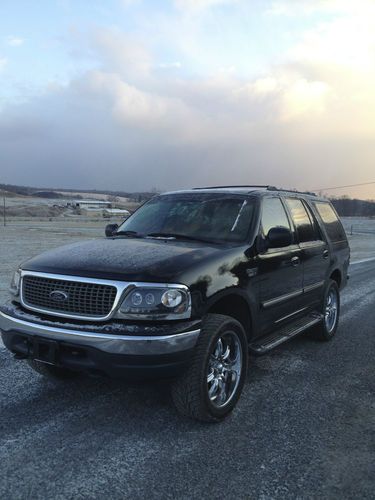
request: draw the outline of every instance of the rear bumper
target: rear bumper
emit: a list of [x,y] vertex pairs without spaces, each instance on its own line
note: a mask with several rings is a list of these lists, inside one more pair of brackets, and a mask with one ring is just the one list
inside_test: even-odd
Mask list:
[[[87,371],[102,372],[111,376],[126,376],[132,378],[147,378],[156,376],[165,377],[176,375],[187,366],[200,333],[200,329],[193,329],[180,333],[164,335],[127,335],[111,333],[102,333],[93,327],[91,331],[79,331],[69,327],[54,327],[49,324],[43,324],[15,317],[0,310],[0,328],[5,346],[12,352],[20,357],[37,359],[73,369]],[[55,347],[52,360],[49,350],[52,343]]]

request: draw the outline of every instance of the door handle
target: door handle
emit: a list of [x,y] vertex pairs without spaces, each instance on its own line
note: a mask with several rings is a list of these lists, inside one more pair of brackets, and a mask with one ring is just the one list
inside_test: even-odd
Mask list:
[[291,263],[293,267],[295,267],[299,265],[300,263],[300,258],[296,256],[295,256],[291,258]]
[[327,249],[326,248],[323,252],[323,257],[324,259],[328,259],[329,255],[329,253]]

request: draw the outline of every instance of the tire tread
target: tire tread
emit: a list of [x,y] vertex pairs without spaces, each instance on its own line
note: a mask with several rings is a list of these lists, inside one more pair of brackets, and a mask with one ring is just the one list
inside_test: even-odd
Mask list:
[[340,314],[340,294],[338,285],[335,280],[329,279],[328,283],[324,293],[323,306],[323,316],[324,314],[325,300],[328,292],[332,286],[336,288],[338,295],[338,315],[335,328],[331,334],[328,333],[325,324],[324,317],[322,322],[317,325],[312,331],[313,337],[317,340],[324,342],[330,341],[334,336],[338,327]]
[[[222,420],[222,417],[216,417],[209,412],[205,406],[201,393],[201,377],[204,376],[205,360],[209,344],[214,332],[217,332],[222,326],[224,322],[229,320],[238,324],[242,330],[242,326],[235,319],[225,315],[217,314],[208,314],[205,320],[195,348],[195,354],[191,364],[183,376],[176,380],[172,386],[172,395],[173,401],[178,412],[187,417],[197,420],[207,422],[217,422]],[[245,372],[247,364],[244,359]],[[248,355],[246,350],[244,356]]]

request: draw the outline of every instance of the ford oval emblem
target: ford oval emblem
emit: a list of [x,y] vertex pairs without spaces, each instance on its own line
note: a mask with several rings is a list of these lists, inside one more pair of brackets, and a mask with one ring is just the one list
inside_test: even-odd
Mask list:
[[69,296],[66,292],[58,290],[53,290],[55,291],[50,292],[49,296],[53,301],[58,302],[63,302],[67,300],[68,300]]

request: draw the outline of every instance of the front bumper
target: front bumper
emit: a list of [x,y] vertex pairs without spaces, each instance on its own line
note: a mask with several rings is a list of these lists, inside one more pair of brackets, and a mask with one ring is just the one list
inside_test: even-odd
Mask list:
[[[170,327],[167,328],[168,334],[155,334],[155,329],[151,330],[153,334],[141,335],[137,329],[137,335],[124,334],[125,324],[118,335],[117,328],[107,328],[104,333],[103,328],[87,325],[83,330],[81,324],[75,328],[73,324],[52,326],[51,321],[43,321],[39,318],[29,320],[34,317],[26,313],[20,314],[21,310],[15,307],[13,313],[9,307],[0,309],[0,328],[5,346],[19,357],[38,359],[77,370],[103,372],[111,376],[136,375],[136,378],[146,378],[157,375],[162,377],[176,374],[186,367],[191,357],[200,332],[199,327],[176,333],[170,333]],[[40,348],[54,342],[54,357],[52,361],[50,357],[45,359],[39,357]],[[162,327],[158,326],[158,331],[162,333]],[[49,352],[45,351],[45,356],[50,356]]]

